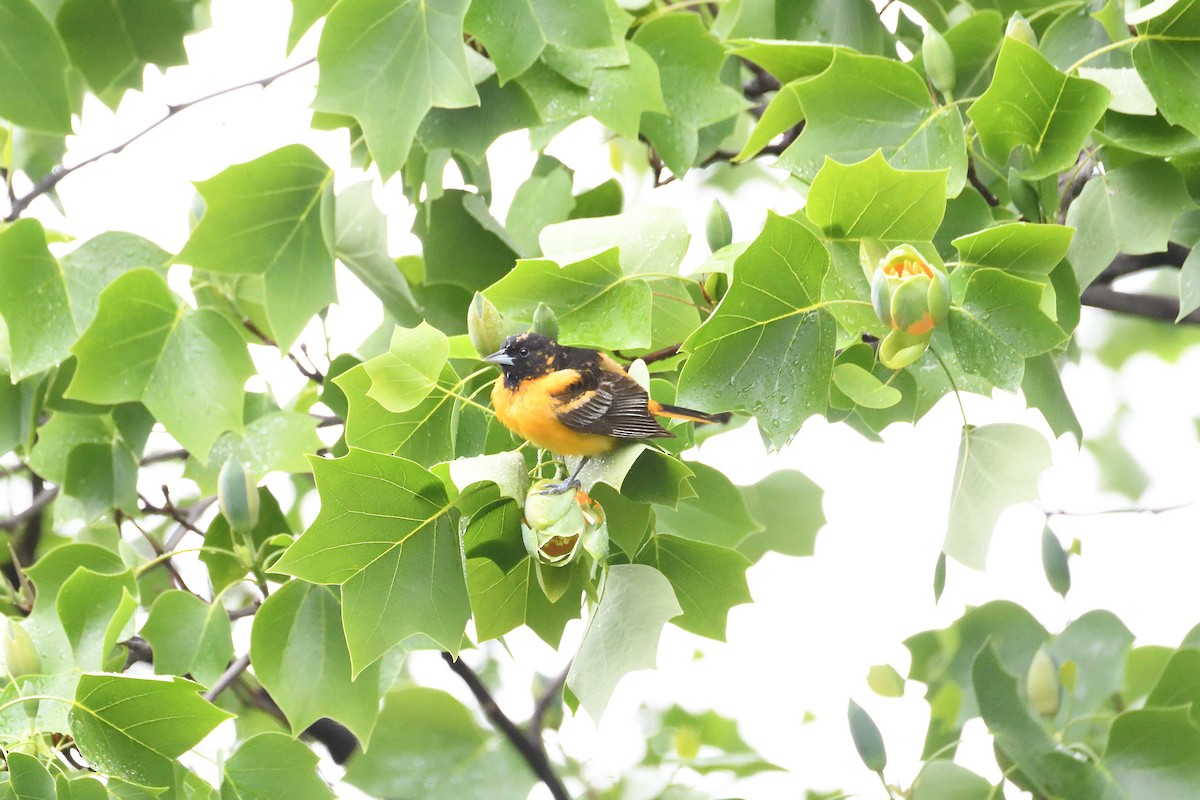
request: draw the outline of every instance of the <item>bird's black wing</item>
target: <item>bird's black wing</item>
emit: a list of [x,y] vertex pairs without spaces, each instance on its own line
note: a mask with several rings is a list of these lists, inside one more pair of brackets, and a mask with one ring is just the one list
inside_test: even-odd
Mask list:
[[581,432],[601,434],[619,438],[635,439],[673,437],[657,421],[648,409],[648,394],[639,384],[627,375],[598,369],[593,375],[585,375],[566,392],[560,395],[561,403],[557,411],[559,420],[568,427]]

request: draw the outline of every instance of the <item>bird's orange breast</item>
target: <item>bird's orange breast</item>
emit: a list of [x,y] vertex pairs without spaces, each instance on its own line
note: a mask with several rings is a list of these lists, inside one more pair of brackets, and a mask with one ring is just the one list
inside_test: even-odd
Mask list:
[[537,447],[562,455],[592,456],[606,453],[613,449],[615,442],[610,437],[573,430],[559,421],[557,412],[562,403],[559,394],[580,376],[573,370],[561,370],[547,376],[523,381],[515,391],[505,387],[503,376],[496,381],[491,396],[492,404],[498,418],[508,428]]

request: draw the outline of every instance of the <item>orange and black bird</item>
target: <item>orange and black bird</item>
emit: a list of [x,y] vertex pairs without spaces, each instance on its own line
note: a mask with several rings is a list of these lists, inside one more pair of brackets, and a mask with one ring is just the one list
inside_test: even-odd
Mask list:
[[563,346],[544,336],[533,332],[508,337],[499,351],[482,359],[500,366],[502,373],[495,383],[491,397],[496,416],[507,427],[536,446],[561,456],[572,455],[584,457],[570,478],[552,488],[549,493],[561,493],[577,485],[577,476],[590,457],[610,452],[619,441],[673,437],[654,417],[660,416],[702,423],[722,423],[729,420],[730,413],[714,414],[658,403],[612,357],[594,350]]

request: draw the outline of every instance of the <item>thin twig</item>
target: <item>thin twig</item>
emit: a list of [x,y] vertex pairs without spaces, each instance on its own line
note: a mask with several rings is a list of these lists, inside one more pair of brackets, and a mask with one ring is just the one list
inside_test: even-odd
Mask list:
[[555,704],[562,702],[562,692],[572,665],[572,659],[536,701],[534,710],[527,725],[528,736],[536,742],[540,743],[546,715]]
[[1065,516],[1072,517],[1102,516],[1132,514],[1143,514],[1156,515],[1190,508],[1196,505],[1198,501],[1193,501],[1158,507],[1137,507],[1113,508],[1090,511],[1075,511],[1056,509],[1038,508],[1047,517]]
[[1000,205],[1000,201],[988,188],[979,177],[976,171],[975,166],[973,161],[969,159],[967,166],[967,176],[968,180],[988,204],[989,206],[996,207]]
[[250,663],[250,654],[246,653],[237,658],[203,695],[204,699],[211,703],[241,675],[248,667]]
[[617,349],[613,351],[617,356],[631,362],[639,358],[647,364],[668,359],[677,355],[682,346],[681,342],[640,356],[634,357],[627,356]]
[[215,98],[243,89],[258,86],[265,88],[281,77],[297,71],[315,62],[316,58],[310,58],[282,70],[272,75],[222,89],[192,100],[168,106],[164,116],[139,131],[123,142],[107,150],[87,158],[69,167],[60,164],[37,182],[29,192],[11,202],[11,210],[5,221],[14,221],[37,198],[53,190],[61,180],[76,171],[108,156],[117,154],[173,117],[187,109]]
[[184,536],[189,532],[196,532],[203,536],[204,532],[198,530],[195,524],[200,517],[217,499],[215,495],[200,499],[186,510],[186,520],[177,520],[178,524],[176,528],[166,540],[165,546],[168,551],[172,551],[176,549]]
[[30,505],[22,511],[6,519],[0,520],[0,530],[13,531],[38,516],[58,496],[60,489],[57,485],[42,490],[35,495]]
[[465,683],[479,703],[489,720],[520,754],[534,773],[545,785],[555,800],[570,800],[570,795],[553,769],[544,750],[529,737],[524,734],[500,708],[486,687],[475,672],[460,659],[455,659],[449,652],[443,652],[442,657],[450,667]]

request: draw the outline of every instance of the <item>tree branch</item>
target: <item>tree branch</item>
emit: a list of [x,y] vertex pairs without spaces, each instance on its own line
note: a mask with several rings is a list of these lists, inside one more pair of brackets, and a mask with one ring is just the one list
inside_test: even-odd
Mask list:
[[29,507],[18,513],[6,519],[0,520],[0,530],[7,531],[13,531],[22,525],[34,519],[56,498],[60,491],[59,487],[54,486],[40,490],[36,493]]
[[236,659],[203,695],[204,699],[211,703],[241,675],[248,667],[250,663],[250,654],[246,653]]
[[558,703],[562,702],[562,691],[573,663],[572,659],[537,700],[534,709],[527,726],[529,738],[536,742],[540,742],[545,725],[545,718],[551,707]]
[[1165,251],[1138,255],[1118,254],[1096,279],[1095,284],[1110,284],[1118,278],[1138,271],[1163,267],[1181,268],[1184,262],[1191,253],[1190,249],[1171,241]]
[[[1131,315],[1140,316],[1148,319],[1175,322],[1180,309],[1178,300],[1163,295],[1137,294],[1119,291],[1103,284],[1093,284],[1082,292],[1081,301],[1083,305]],[[1200,325],[1200,309],[1178,320],[1178,323]]]
[[556,800],[570,800],[570,796],[549,762],[546,754],[540,745],[540,740],[536,743],[522,732],[499,707],[486,687],[475,672],[460,659],[456,660],[450,653],[443,652],[442,657],[450,667],[464,682],[478,701],[488,719],[509,741],[520,754]]
[[215,98],[243,89],[258,86],[264,89],[280,78],[316,62],[316,58],[310,58],[282,70],[272,75],[222,89],[192,100],[167,106],[164,116],[139,131],[123,142],[107,150],[87,158],[69,167],[60,164],[48,174],[37,181],[29,192],[11,201],[10,212],[4,220],[10,222],[16,220],[35,199],[53,190],[61,180],[76,171],[107,156],[117,154],[133,143],[178,114],[194,106]]

